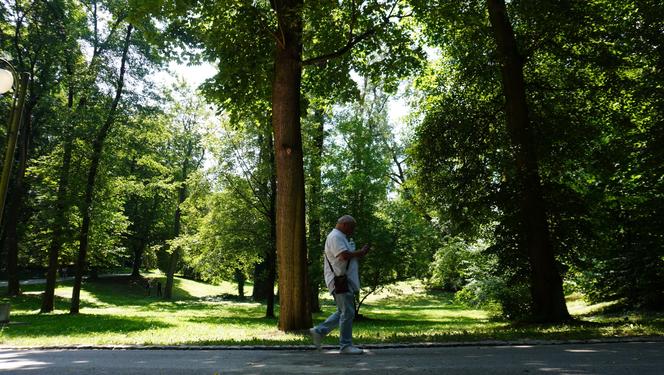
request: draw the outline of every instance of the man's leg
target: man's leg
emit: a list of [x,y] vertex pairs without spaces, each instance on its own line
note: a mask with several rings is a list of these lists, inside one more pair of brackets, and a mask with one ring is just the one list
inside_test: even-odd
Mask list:
[[[340,308],[338,303],[336,303],[338,309],[332,314],[322,323],[314,328],[315,332],[319,334],[324,336],[339,326],[339,322],[341,315]],[[335,297],[335,303],[336,301],[336,295]]]
[[354,299],[354,295],[351,291],[347,293],[335,294],[335,300],[338,308],[338,312],[340,312],[339,322],[340,336],[340,349],[343,350],[344,348],[352,345],[352,325],[355,312]]

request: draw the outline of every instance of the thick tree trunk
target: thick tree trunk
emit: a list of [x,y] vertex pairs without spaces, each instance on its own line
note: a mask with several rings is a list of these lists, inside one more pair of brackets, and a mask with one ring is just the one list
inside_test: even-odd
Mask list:
[[87,181],[85,195],[81,210],[83,217],[80,233],[79,248],[77,260],[75,280],[72,295],[70,314],[78,314],[80,306],[80,291],[82,282],[82,278],[86,267],[86,258],[88,249],[89,235],[89,231],[91,220],[91,213],[96,177],[101,159],[104,143],[110,129],[115,119],[115,114],[121,97],[124,84],[124,78],[131,35],[133,29],[132,25],[128,25],[125,37],[120,69],[120,73],[117,84],[115,97],[113,101],[105,122],[100,129],[93,144],[93,150]]
[[170,255],[166,281],[163,293],[163,299],[169,300],[172,299],[173,295],[174,278],[174,274],[177,269],[177,265],[179,261],[179,249],[173,249],[173,251]]
[[558,272],[550,237],[537,160],[528,113],[523,71],[523,60],[518,51],[514,33],[509,20],[504,0],[488,0],[488,10],[499,57],[501,61],[501,70],[506,106],[507,127],[515,154],[519,187],[520,211],[522,231],[529,256],[531,271],[531,291],[534,319],[545,322],[558,322],[570,319],[564,297],[561,278]]
[[324,112],[320,109],[316,109],[314,113],[314,118],[316,125],[314,140],[315,153],[312,157],[310,176],[311,185],[307,201],[309,228],[309,237],[308,244],[309,248],[308,255],[310,262],[309,266],[310,302],[312,312],[321,312],[320,305],[319,296],[323,273],[322,262],[322,249],[321,236],[320,209],[321,201],[320,197],[321,187],[321,163],[323,151],[324,139]]
[[277,227],[276,235],[278,260],[280,312],[279,317],[279,329],[286,331],[295,331],[311,327],[312,320],[308,300],[304,192],[304,180],[302,146],[300,123],[300,92],[302,68],[301,63],[302,41],[302,0],[276,0],[272,2],[279,19],[279,39],[275,52],[274,78],[272,96],[272,110],[278,187],[277,192],[276,217]]

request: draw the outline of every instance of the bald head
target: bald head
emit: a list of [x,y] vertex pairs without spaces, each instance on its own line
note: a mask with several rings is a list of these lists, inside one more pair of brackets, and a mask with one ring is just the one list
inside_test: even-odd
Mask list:
[[352,216],[348,215],[344,215],[339,218],[336,225],[336,229],[340,230],[341,231],[348,236],[350,236],[354,233],[355,225],[356,227],[356,222],[354,218]]
[[352,216],[348,215],[343,215],[345,216],[342,216],[338,219],[337,224],[342,224],[351,223],[356,224],[356,222],[354,218]]

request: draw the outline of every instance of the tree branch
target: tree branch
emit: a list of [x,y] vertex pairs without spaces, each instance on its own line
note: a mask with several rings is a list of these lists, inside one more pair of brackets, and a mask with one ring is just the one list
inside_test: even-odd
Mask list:
[[359,35],[353,36],[349,39],[347,44],[338,50],[334,52],[316,57],[312,58],[302,61],[302,66],[311,65],[325,65],[329,60],[343,56],[345,54],[353,48],[354,46],[375,34],[375,29],[371,29]]

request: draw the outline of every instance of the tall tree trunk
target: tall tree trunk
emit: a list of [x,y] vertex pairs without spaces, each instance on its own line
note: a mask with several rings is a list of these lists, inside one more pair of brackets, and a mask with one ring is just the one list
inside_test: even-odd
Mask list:
[[80,232],[79,249],[77,260],[75,280],[72,295],[70,314],[78,314],[80,306],[80,292],[83,274],[85,270],[89,238],[89,231],[91,219],[92,202],[94,197],[94,190],[96,177],[101,159],[104,143],[110,129],[115,119],[115,115],[123,90],[125,72],[131,35],[133,28],[130,24],[127,29],[123,47],[123,52],[121,61],[120,72],[117,83],[115,96],[105,122],[99,130],[93,144],[93,151],[89,168],[84,201],[81,208],[83,218]]
[[48,254],[48,267],[45,290],[42,300],[41,313],[46,313],[54,311],[54,294],[56,283],[59,255],[63,242],[65,214],[67,209],[67,193],[73,144],[69,134],[64,144],[63,159],[59,179],[56,206],[56,211],[53,226],[53,232]]
[[[181,172],[182,180],[182,184],[178,190],[178,202],[175,213],[174,222],[174,238],[176,238],[180,235],[181,227],[181,204],[185,201],[187,193],[186,182],[189,171],[189,161],[193,153],[193,145],[190,139],[183,163]],[[174,248],[169,261],[169,266],[167,272],[167,278],[164,293],[164,299],[172,299],[172,291],[174,280],[174,276],[180,256],[180,248]]]
[[[260,149],[259,156],[259,169],[262,171],[259,174],[259,187],[254,194],[256,195],[259,200],[270,200],[270,186],[271,176],[273,172],[274,156],[273,143],[271,140],[272,134],[271,129],[266,129],[270,134],[260,134],[258,138],[258,144]],[[252,296],[255,301],[266,301],[269,287],[274,288],[274,284],[270,286],[268,280],[267,263],[267,259],[272,248],[273,244],[266,242],[261,261],[256,263],[253,273],[254,281]],[[260,210],[267,218],[269,222],[270,218],[269,206],[264,211]],[[269,225],[273,224],[270,221]]]
[[[41,313],[48,313],[54,311],[54,293],[56,284],[59,256],[63,243],[63,239],[65,224],[65,214],[68,207],[67,194],[70,172],[70,168],[73,145],[73,141],[71,132],[72,124],[70,127],[64,129],[63,158],[58,183],[58,188],[54,219],[52,230],[52,236],[48,254],[48,266],[45,291],[42,298]],[[72,61],[68,61],[67,68],[67,72],[70,79],[68,91],[67,109],[72,110],[74,102],[74,87],[73,80],[74,70]]]
[[499,57],[501,61],[501,71],[506,107],[507,127],[515,154],[520,198],[520,217],[522,225],[522,232],[528,251],[531,269],[531,291],[534,319],[546,322],[558,322],[570,319],[564,297],[561,278],[558,272],[549,231],[537,160],[528,113],[523,71],[524,60],[518,51],[516,40],[506,9],[504,0],[488,0],[488,10]]
[[[177,269],[177,265],[180,257],[180,248],[173,248],[169,261],[167,276],[163,298],[166,299],[172,299],[172,291],[174,283],[174,274]],[[186,197],[186,188],[183,180],[183,185],[178,190],[178,202],[174,219],[174,239],[179,236],[181,229],[181,205],[184,201]],[[183,171],[183,177],[186,176],[186,162]],[[186,177],[183,179],[186,180]]]
[[131,277],[136,278],[140,277],[140,268],[145,248],[145,241],[141,238],[136,245],[133,254],[134,255],[132,265],[132,270]]
[[271,168],[270,179],[270,204],[269,208],[270,228],[270,245],[266,259],[267,273],[267,284],[270,286],[267,290],[267,298],[266,317],[271,318],[275,317],[274,311],[275,299],[274,287],[276,280],[276,263],[277,258],[276,237],[276,232],[277,228],[276,223],[276,208],[277,186],[276,167],[275,163],[274,144],[272,136],[269,136],[269,147],[272,151],[270,153],[270,164]]
[[302,69],[301,62],[303,22],[302,17],[303,0],[274,0],[272,4],[278,16],[280,42],[278,42],[275,51],[274,78],[272,96],[272,116],[275,144],[276,166],[278,187],[277,192],[276,217],[277,227],[276,235],[278,260],[280,312],[279,317],[279,329],[286,331],[295,331],[311,327],[312,320],[308,300],[306,248],[304,183],[303,160],[300,121],[300,93]]
[[308,243],[309,249],[308,256],[310,260],[309,268],[310,298],[310,304],[312,312],[321,312],[320,306],[319,295],[323,272],[321,254],[322,254],[320,212],[321,199],[320,195],[321,191],[321,164],[324,141],[324,114],[322,109],[316,109],[314,113],[314,121],[316,125],[314,139],[315,153],[312,157],[311,170],[309,174],[311,183],[310,192],[309,196],[307,200],[309,228],[309,238]]
[[31,122],[31,113],[35,103],[30,102],[26,107],[18,143],[18,161],[12,194],[5,211],[5,238],[4,238],[7,254],[7,268],[8,284],[7,295],[12,296],[16,296],[20,294],[20,282],[18,272],[18,257],[19,253],[18,242],[19,242],[18,227],[19,223],[22,218],[23,206],[26,189],[24,179],[27,166],[28,153],[32,135]]

